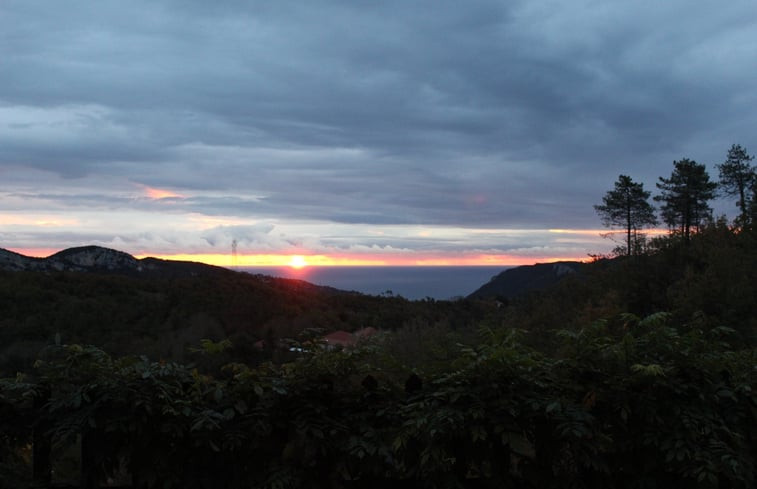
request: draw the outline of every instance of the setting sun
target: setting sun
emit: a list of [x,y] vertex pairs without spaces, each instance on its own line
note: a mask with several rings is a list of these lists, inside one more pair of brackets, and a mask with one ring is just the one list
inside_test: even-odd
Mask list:
[[290,257],[289,266],[293,268],[298,269],[302,268],[308,265],[308,264],[304,256],[300,255],[294,255]]

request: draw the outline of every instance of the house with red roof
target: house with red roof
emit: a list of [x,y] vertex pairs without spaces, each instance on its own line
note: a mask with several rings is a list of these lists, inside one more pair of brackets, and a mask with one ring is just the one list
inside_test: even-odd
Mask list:
[[328,347],[333,347],[340,346],[345,348],[347,347],[354,346],[357,340],[353,334],[342,330],[337,330],[327,335],[322,338],[326,343]]
[[335,331],[321,338],[326,342],[327,346],[332,348],[338,346],[345,348],[349,347],[353,347],[362,339],[375,335],[377,332],[376,328],[368,327],[356,331],[355,333],[350,333],[346,331],[340,330]]

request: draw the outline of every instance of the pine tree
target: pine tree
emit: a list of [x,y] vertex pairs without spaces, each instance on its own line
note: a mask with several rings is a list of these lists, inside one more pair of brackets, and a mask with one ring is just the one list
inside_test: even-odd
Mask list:
[[604,225],[608,227],[617,226],[623,226],[626,232],[626,245],[625,252],[628,257],[633,254],[641,234],[640,230],[647,226],[652,226],[657,224],[653,206],[648,202],[650,192],[643,190],[643,183],[635,183],[629,176],[620,175],[613,190],[608,191],[603,198],[603,204],[593,206],[602,219]]
[[668,224],[670,228],[678,231],[685,241],[689,241],[691,234],[697,230],[704,221],[711,218],[712,210],[707,203],[714,198],[717,184],[711,181],[704,164],[700,164],[693,160],[686,158],[679,161],[674,161],[674,169],[669,179],[660,177],[657,186],[663,193],[653,198],[663,203],[660,209],[663,220]]
[[747,153],[746,149],[734,143],[728,151],[726,161],[718,166],[719,170],[720,186],[726,195],[731,196],[737,196],[740,213],[739,219],[742,225],[748,224],[750,219],[750,201],[752,190],[756,183],[757,177],[757,173],[754,167],[749,163],[755,158]]

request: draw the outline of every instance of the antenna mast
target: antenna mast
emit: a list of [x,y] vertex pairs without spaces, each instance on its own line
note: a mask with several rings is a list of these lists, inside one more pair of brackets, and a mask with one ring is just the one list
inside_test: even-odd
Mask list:
[[231,244],[232,254],[231,258],[232,264],[231,262],[232,267],[237,267],[238,265],[238,257],[237,253],[238,243],[236,239],[233,239]]

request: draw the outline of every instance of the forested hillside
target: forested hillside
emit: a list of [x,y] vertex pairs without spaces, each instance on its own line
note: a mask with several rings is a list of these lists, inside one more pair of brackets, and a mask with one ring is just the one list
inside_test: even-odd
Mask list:
[[[443,327],[452,330],[474,329],[478,322],[493,314],[500,314],[494,304],[438,301],[409,301],[401,297],[377,297],[312,285],[302,281],[212,269],[210,273],[166,277],[94,272],[0,272],[0,372],[13,376],[17,370],[29,370],[41,348],[54,342],[96,344],[112,355],[143,354],[152,359],[191,361],[189,347],[196,347],[201,339],[230,340],[234,347],[227,352],[228,360],[254,364],[271,359],[276,352],[273,347],[285,338],[295,338],[304,330],[318,328],[325,333],[336,330],[352,331],[368,327],[384,330],[394,330],[407,326]],[[267,344],[267,348],[260,348],[260,340]]]
[[506,312],[508,324],[518,325],[529,332],[544,331],[557,327],[575,327],[603,318],[612,318],[625,312],[644,316],[662,311],[669,312],[676,323],[707,330],[719,326],[734,328],[743,344],[753,346],[757,343],[757,242],[753,231],[731,228],[723,220],[703,227],[688,243],[674,235],[657,238],[649,243],[647,252],[629,257],[618,257],[611,259],[599,259],[585,267],[582,276],[569,276],[549,290],[536,292],[511,303]]

